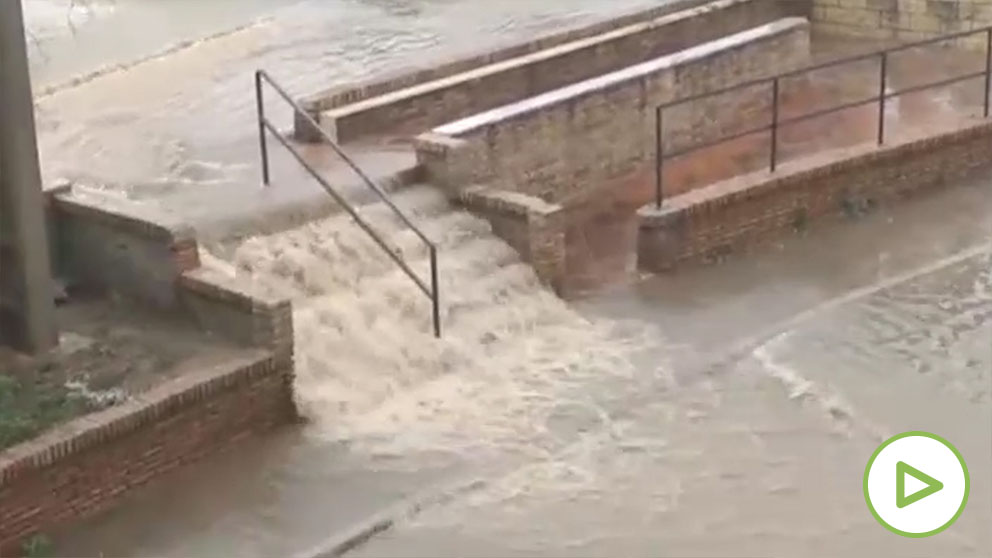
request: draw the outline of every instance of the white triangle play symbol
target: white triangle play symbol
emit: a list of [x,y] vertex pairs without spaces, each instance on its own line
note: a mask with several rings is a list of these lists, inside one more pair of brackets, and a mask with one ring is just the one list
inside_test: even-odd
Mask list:
[[922,490],[926,489],[929,485],[910,475],[907,474],[905,482],[905,492],[907,497],[911,496]]

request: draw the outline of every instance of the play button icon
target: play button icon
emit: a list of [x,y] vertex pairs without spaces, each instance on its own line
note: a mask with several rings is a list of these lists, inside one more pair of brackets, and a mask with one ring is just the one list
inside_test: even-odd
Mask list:
[[871,513],[884,527],[897,534],[909,537],[925,537],[939,533],[951,525],[963,512],[968,498],[970,483],[967,467],[959,452],[946,440],[929,432],[915,431],[898,435],[884,442],[873,454],[866,467],[863,482],[864,495]]
[[[903,508],[937,492],[943,489],[943,483],[915,468],[901,461],[896,463],[896,507]],[[906,487],[907,477],[910,482],[916,481],[917,485],[923,484],[922,488],[916,488],[907,495]]]

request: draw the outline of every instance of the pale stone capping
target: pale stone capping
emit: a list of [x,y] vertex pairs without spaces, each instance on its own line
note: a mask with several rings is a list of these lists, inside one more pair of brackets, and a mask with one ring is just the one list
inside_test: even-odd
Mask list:
[[292,308],[290,300],[262,296],[253,292],[250,285],[243,280],[228,276],[220,272],[202,267],[183,274],[180,279],[183,303],[205,330],[217,332],[243,345],[269,348],[282,362],[291,362],[293,353],[293,335]]
[[487,209],[521,216],[533,213],[541,215],[550,215],[558,212],[563,209],[561,205],[547,202],[537,197],[512,191],[489,188],[482,186],[475,186],[466,189],[461,195],[461,201],[468,207],[483,207]]
[[202,267],[183,274],[180,279],[181,286],[188,290],[246,311],[265,310],[272,310],[287,304],[287,300],[260,294],[254,291],[248,283],[229,276],[217,270]]
[[802,28],[808,28],[809,22],[803,18],[794,17],[779,20],[720,39],[712,41],[578,83],[436,127],[431,132],[436,136],[449,136],[458,138],[507,121],[592,95],[601,93],[682,65],[700,61],[726,51],[754,44]]
[[564,207],[558,204],[549,203],[539,198],[521,193],[478,186],[473,186],[460,193],[460,201],[466,209],[490,222],[494,234],[502,239],[517,251],[523,260],[531,265],[538,277],[558,292],[563,286],[566,270],[566,243],[565,234],[566,224]]
[[[809,63],[809,22],[803,18],[787,18],[606,74],[438,127],[416,139],[415,148],[430,181],[457,198],[460,190],[470,184],[496,185],[560,204],[578,200],[607,183],[642,172],[653,155],[654,107],[665,102],[725,86],[797,68]],[[751,97],[769,98],[767,93],[747,90],[718,111],[748,114],[758,106]],[[719,113],[706,119],[694,114],[700,124],[685,132],[694,135],[719,133],[707,121],[722,122]]]
[[83,216],[114,227],[155,240],[161,240],[176,243],[193,239],[195,234],[191,227],[154,207],[124,198],[120,198],[82,187],[65,184],[58,189],[50,192],[52,205],[58,210],[70,214]]

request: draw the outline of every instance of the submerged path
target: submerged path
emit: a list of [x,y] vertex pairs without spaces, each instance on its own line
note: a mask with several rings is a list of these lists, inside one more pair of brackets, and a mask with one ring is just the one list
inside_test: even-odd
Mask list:
[[[390,528],[353,551],[364,555],[541,555],[586,554],[861,556],[907,554],[984,557],[992,547],[988,472],[992,467],[990,411],[992,283],[988,242],[992,228],[991,176],[849,222],[827,224],[749,257],[665,277],[644,277],[568,305],[548,294],[468,221],[452,218],[467,237],[454,239],[472,272],[492,275],[493,254],[511,270],[464,292],[466,305],[503,306],[487,336],[485,315],[465,318],[466,327],[440,348],[405,338],[385,323],[335,343],[395,349],[358,375],[303,373],[297,390],[311,423],[236,449],[145,490],[124,505],[56,536],[61,553],[74,555],[243,556],[293,555],[325,547],[388,516]],[[479,37],[498,42],[613,13],[619,3],[594,0],[533,3],[510,0],[486,4],[463,2],[297,2],[242,29],[40,97],[39,123],[46,176],[78,178],[150,204],[185,191],[257,183],[251,70],[265,66],[298,94],[353,80],[429,57],[482,48]],[[904,541],[879,528],[864,507],[859,480],[866,460],[881,437],[914,427],[937,431],[962,449],[974,473],[973,499],[955,528],[928,541]],[[348,302],[328,300],[325,283],[306,284],[293,272],[327,265],[347,243],[324,242],[340,232],[330,222],[218,251],[220,263],[251,266],[273,288],[285,288],[320,312]],[[404,293],[395,299],[351,301],[351,323],[374,322],[374,309],[404,310]],[[353,268],[330,267],[325,276],[342,281],[377,268],[363,259]],[[427,505],[411,516],[396,504],[425,494]],[[312,349],[310,363],[335,362],[334,354]],[[448,499],[430,496],[451,486],[468,487]],[[655,2],[630,0],[619,4],[635,9]],[[429,218],[435,205],[428,198],[422,208]]]
[[[952,188],[856,220],[827,223],[761,253],[666,277],[650,277],[573,304],[588,322],[556,312],[546,317],[549,301],[519,306],[517,321],[496,340],[499,367],[516,373],[500,375],[489,369],[460,367],[387,397],[370,412],[342,413],[221,457],[150,490],[115,511],[80,526],[61,541],[79,554],[150,554],[170,556],[312,554],[376,527],[390,527],[352,551],[360,555],[599,555],[616,552],[678,556],[790,555],[803,556],[922,554],[948,556],[984,556],[992,544],[985,526],[992,517],[987,471],[992,470],[992,349],[987,342],[992,335],[992,180]],[[871,450],[889,434],[919,428],[937,431],[959,446],[973,472],[972,500],[956,526],[941,536],[919,542],[895,537],[876,524],[864,505],[859,479]],[[321,401],[313,383],[300,384],[302,401]]]

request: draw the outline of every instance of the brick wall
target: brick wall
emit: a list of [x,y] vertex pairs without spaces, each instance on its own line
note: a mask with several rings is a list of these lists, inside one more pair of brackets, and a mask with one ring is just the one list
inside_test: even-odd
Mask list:
[[204,329],[242,346],[217,365],[190,371],[102,412],[87,415],[54,428],[31,441],[0,451],[0,556],[16,556],[24,538],[107,509],[129,493],[157,477],[229,445],[242,438],[294,420],[292,307],[289,301],[258,296],[242,281],[199,267],[197,242],[185,227],[143,207],[124,200],[89,195],[82,189],[60,187],[49,193],[49,226],[61,236],[55,254],[56,266],[77,281],[115,291],[135,301],[154,304],[169,311],[190,313]]
[[185,376],[147,392],[139,398],[61,426],[36,439],[0,453],[0,556],[18,556],[21,541],[34,534],[105,510],[130,492],[159,476],[231,444],[253,432],[264,431],[293,419],[294,411],[291,395],[292,373],[286,363],[262,350],[222,368],[209,369]]
[[[654,107],[668,101],[796,67],[809,61],[809,24],[804,18],[788,18],[609,74],[439,127],[416,139],[417,156],[431,180],[456,197],[460,189],[475,184],[491,184],[497,188],[524,193],[555,203],[572,203],[604,184],[638,172],[654,162]],[[761,101],[744,94],[713,108],[731,115],[748,112],[744,107],[758,107],[769,99],[766,91],[760,91]],[[675,123],[668,124],[698,136],[700,131]],[[722,124],[724,118],[708,118]],[[674,142],[677,134],[668,134]]]
[[181,290],[179,296],[184,307],[204,330],[217,333],[238,344],[249,347],[261,347],[269,350],[291,365],[293,351],[293,335],[292,308],[289,300],[266,298],[252,292],[250,286],[241,280],[225,276],[215,271],[204,268],[199,268],[185,273],[178,279]]
[[664,271],[682,263],[708,261],[789,231],[815,218],[897,199],[921,189],[959,182],[973,173],[992,166],[992,123],[986,122],[962,130],[878,148],[863,146],[827,163],[821,157],[787,163],[772,177],[763,172],[717,184],[669,199],[660,211],[650,206],[641,209],[638,248],[639,267],[651,271]]
[[50,230],[55,231],[54,256],[56,273],[74,283],[122,295],[158,308],[169,310],[177,307],[176,282],[181,273],[199,266],[198,255],[192,229],[144,205],[75,187],[70,189],[62,188],[52,193],[49,206]]
[[[817,27],[842,33],[875,38],[886,38],[910,41],[992,25],[992,0],[812,0],[813,5],[812,18]],[[985,48],[985,37],[974,37],[967,43]]]
[[523,260],[531,265],[540,279],[557,291],[562,290],[566,269],[566,221],[563,206],[550,204],[532,196],[513,192],[492,190],[480,187],[463,190],[460,199],[461,203],[471,212],[491,222],[493,233],[505,241],[518,252]]
[[392,134],[416,134],[439,124],[519,100],[653,58],[776,20],[801,4],[783,4],[775,0],[718,0],[700,6],[615,29],[609,32],[556,46],[499,63],[475,67],[458,74],[322,112],[319,118],[322,126],[339,142],[351,141],[364,135],[388,132]]

